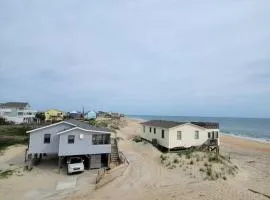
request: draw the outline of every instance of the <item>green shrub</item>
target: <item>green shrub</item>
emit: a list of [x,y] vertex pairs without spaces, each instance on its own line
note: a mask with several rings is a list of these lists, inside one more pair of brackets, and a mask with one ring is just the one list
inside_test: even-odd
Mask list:
[[222,180],[227,180],[227,177],[225,176],[221,177],[224,179]]
[[190,165],[193,165],[194,163],[194,161],[192,159],[190,162]]
[[142,142],[142,138],[139,136],[134,136],[132,140],[133,141],[137,143],[140,142]]
[[160,156],[161,160],[165,161],[168,157],[162,154]]
[[8,170],[2,171],[0,169],[0,178],[7,178],[7,177],[12,175],[13,174],[13,170],[9,169]]
[[173,161],[173,163],[177,164],[178,162],[179,164],[179,161],[176,157]]

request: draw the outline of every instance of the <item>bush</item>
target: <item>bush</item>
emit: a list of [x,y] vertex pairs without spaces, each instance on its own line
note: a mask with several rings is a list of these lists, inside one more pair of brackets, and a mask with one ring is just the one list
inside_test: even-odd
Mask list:
[[194,161],[192,159],[190,162],[190,165],[193,165],[194,163]]
[[117,130],[121,129],[116,125],[114,124],[109,127],[112,129]]
[[161,160],[165,161],[168,157],[162,154],[160,156]]
[[227,180],[227,177],[225,176],[221,177],[224,179],[222,180]]
[[8,170],[2,171],[0,169],[0,178],[7,178],[7,177],[12,175],[13,174],[13,170],[9,169]]
[[133,141],[137,143],[140,142],[142,142],[142,138],[139,136],[134,136],[132,140]]
[[89,122],[90,125],[95,126],[97,125],[97,121],[94,119],[90,119]]
[[98,127],[102,127],[107,128],[108,126],[108,122],[104,121],[96,121],[96,126]]
[[177,164],[178,162],[179,164],[179,161],[176,157],[173,161],[173,163]]
[[201,172],[205,172],[205,169],[204,168],[200,168],[199,171]]
[[213,174],[212,168],[211,167],[207,167],[206,172],[207,176],[212,176]]

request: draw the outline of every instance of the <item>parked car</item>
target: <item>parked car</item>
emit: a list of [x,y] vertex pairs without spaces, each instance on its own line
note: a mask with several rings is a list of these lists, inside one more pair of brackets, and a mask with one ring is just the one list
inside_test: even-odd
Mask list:
[[67,159],[67,173],[70,174],[76,172],[80,172],[84,171],[84,165],[83,161],[85,161],[80,157],[71,157]]

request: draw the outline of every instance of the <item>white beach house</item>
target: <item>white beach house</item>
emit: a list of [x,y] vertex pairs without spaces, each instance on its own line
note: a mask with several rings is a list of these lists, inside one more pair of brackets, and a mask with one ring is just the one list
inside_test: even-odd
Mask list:
[[167,148],[168,150],[172,149],[181,148],[187,148],[195,146],[200,146],[206,143],[211,141],[215,141],[217,146],[219,143],[219,124],[210,122],[181,122],[158,120],[152,120],[140,124],[142,125],[141,136],[142,138],[151,142],[156,143],[160,146]]
[[11,121],[17,124],[24,123],[29,123],[33,122],[34,119],[37,112],[36,110],[33,110],[29,104],[30,103],[24,102],[6,102],[8,103],[4,103],[0,104],[0,117],[2,117],[6,119],[7,121]]

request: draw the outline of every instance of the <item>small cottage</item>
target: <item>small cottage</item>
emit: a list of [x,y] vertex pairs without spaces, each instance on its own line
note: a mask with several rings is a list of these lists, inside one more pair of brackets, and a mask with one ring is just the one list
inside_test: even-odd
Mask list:
[[179,148],[187,148],[195,146],[200,146],[211,141],[211,142],[215,142],[218,147],[219,143],[219,124],[211,122],[182,122],[159,120],[152,120],[142,123],[141,124],[141,137],[146,140],[152,142],[169,150]]
[[97,117],[97,113],[94,111],[90,111],[86,113],[84,117],[84,118],[89,120],[90,119],[96,119]]

